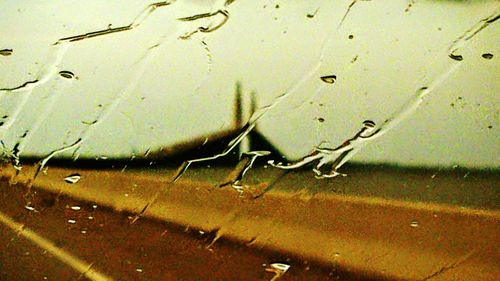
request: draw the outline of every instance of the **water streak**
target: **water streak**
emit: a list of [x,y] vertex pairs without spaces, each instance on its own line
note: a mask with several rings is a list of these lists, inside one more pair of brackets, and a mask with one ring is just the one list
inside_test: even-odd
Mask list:
[[[439,76],[427,87],[423,87],[416,91],[416,93],[378,127],[373,121],[368,120],[363,122],[363,126],[360,131],[351,138],[347,140],[340,145],[334,148],[323,148],[318,146],[311,154],[296,162],[288,165],[284,165],[280,163],[276,164],[272,161],[269,161],[269,164],[280,169],[296,169],[319,160],[318,164],[313,169],[317,178],[330,178],[338,176],[346,176],[337,170],[348,161],[364,147],[369,143],[385,134],[394,128],[407,118],[412,115],[423,102],[425,97],[427,96],[441,84],[460,67],[461,63],[455,63]],[[331,168],[330,172],[325,174],[321,170],[322,166],[326,164],[330,164]]]
[[72,268],[83,276],[91,280],[98,281],[105,281],[113,279],[100,272],[92,268],[92,264],[87,263],[84,261],[56,246],[55,243],[41,236],[35,232],[29,229],[24,225],[14,221],[14,220],[0,211],[0,222],[21,236],[25,238],[55,257],[65,265]]
[[186,161],[179,168],[173,178],[173,182],[177,181],[189,167],[192,163],[208,161],[214,160],[227,155],[255,128],[257,123],[267,112],[280,104],[299,89],[317,73],[322,64],[327,52],[326,52],[334,41],[332,36],[336,29],[331,27],[321,48],[319,57],[313,65],[298,79],[291,84],[286,91],[276,97],[273,102],[256,110],[252,115],[246,125],[242,128],[237,136],[231,140],[224,150],[220,153],[209,157],[199,158]]
[[[128,25],[115,28],[109,28],[105,29],[68,37],[60,38],[53,44],[50,56],[46,65],[37,76],[37,79],[23,83],[22,85],[10,88],[0,88],[0,102],[5,94],[15,94],[20,95],[20,100],[14,108],[14,112],[10,114],[9,118],[0,126],[0,140],[5,138],[7,133],[16,120],[18,116],[22,111],[31,96],[34,89],[46,83],[57,73],[66,78],[73,78],[72,72],[64,71],[58,72],[58,67],[72,43],[86,39],[107,35],[119,32],[132,30],[144,22],[157,8],[170,5],[176,0],[153,3],[149,5]],[[33,127],[32,133],[36,131],[49,114],[57,98],[51,97],[49,101],[48,106],[44,111]],[[27,141],[25,140],[19,147],[17,155],[21,152]],[[79,141],[78,146],[83,142]]]
[[47,163],[50,159],[58,154],[71,150],[81,145],[82,141],[81,137],[80,139],[71,144],[58,149],[54,150],[51,152],[41,160],[38,162],[36,171],[34,175],[33,180],[34,181],[38,175],[43,169]]
[[483,30],[496,21],[500,18],[500,7],[496,9],[495,8],[494,12],[487,17],[482,19],[466,31],[460,36],[452,42],[448,49],[448,51],[450,58],[457,60],[463,59],[461,55],[457,55],[454,53],[460,49],[460,48],[464,47],[467,42],[478,34]]
[[59,44],[54,46],[49,56],[48,62],[44,68],[40,72],[35,80],[26,82],[19,86],[11,88],[4,88],[0,89],[0,103],[3,96],[7,94],[14,94],[18,95],[20,100],[14,108],[14,111],[0,128],[0,139],[5,139],[5,135],[17,119],[19,115],[31,96],[34,89],[48,82],[58,71],[58,67],[69,47],[69,44]]
[[[149,65],[151,64],[161,48],[151,48],[147,49],[142,57],[136,64],[135,70],[131,78],[122,90],[105,109],[100,112],[95,121],[90,124],[84,129],[80,135],[83,144],[87,140],[95,130],[99,126],[108,119],[118,106],[131,95],[141,80],[145,72],[149,69]],[[165,42],[172,43],[176,38],[176,32],[170,34],[170,36],[163,36],[158,45],[161,46],[165,44]],[[78,153],[79,147],[73,152],[73,158],[76,159],[79,157]]]
[[17,156],[20,157],[25,148],[27,144],[29,144],[31,139],[36,133],[41,126],[51,113],[54,106],[61,96],[62,91],[70,84],[68,83],[57,83],[55,88],[53,92],[49,95],[48,100],[44,107],[42,112],[35,122],[31,127],[30,131],[26,135],[24,138],[20,139],[18,148],[18,152]]
[[205,13],[191,16],[177,19],[183,21],[195,21],[199,19],[208,18],[214,17],[218,15],[222,15],[223,16],[222,20],[218,23],[214,25],[211,23],[207,26],[201,26],[196,29],[193,31],[188,32],[178,38],[185,40],[188,39],[195,34],[199,32],[205,33],[209,33],[217,30],[223,26],[228,20],[229,18],[229,14],[227,10],[218,10],[215,12],[209,13]]

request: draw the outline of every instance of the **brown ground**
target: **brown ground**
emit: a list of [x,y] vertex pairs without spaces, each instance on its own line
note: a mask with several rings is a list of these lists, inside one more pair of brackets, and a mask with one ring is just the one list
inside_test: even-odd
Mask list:
[[[344,280],[350,276],[331,267],[326,267],[284,254],[261,249],[257,247],[222,239],[209,246],[216,233],[202,233],[198,230],[155,220],[141,219],[132,225],[128,214],[113,211],[103,207],[92,208],[93,203],[79,201],[38,190],[32,205],[36,207],[36,212],[25,209],[23,196],[25,189],[21,185],[9,186],[2,180],[1,189],[0,211],[47,239],[54,241],[57,246],[92,264],[92,267],[116,280],[270,280],[274,274],[265,271],[266,265],[275,262],[283,262],[293,266],[280,280]],[[0,280],[76,280],[81,278],[80,274],[60,262],[51,255],[4,226],[0,224],[0,244],[3,248],[0,252]],[[79,206],[83,209],[77,211],[71,210],[70,206]],[[74,225],[67,222],[71,219],[77,220]]]
[[[76,170],[51,167],[47,175],[41,175],[35,182],[30,203],[35,211],[26,209],[26,174],[17,178],[18,185],[7,185],[13,171],[3,170],[4,177],[0,184],[0,212],[54,243],[58,247],[92,265],[93,269],[117,280],[270,280],[274,274],[265,271],[265,265],[274,262],[290,264],[292,268],[279,280],[356,280],[360,279],[457,280],[493,280],[500,275],[496,260],[500,260],[500,254],[496,246],[500,241],[500,212],[494,210],[498,200],[495,175],[477,177],[479,183],[468,189],[452,187],[461,181],[442,173],[441,185],[428,189],[428,174],[417,172],[397,177],[385,171],[355,172],[349,176],[363,179],[372,189],[364,192],[371,197],[363,197],[360,181],[342,185],[344,195],[335,194],[333,180],[320,186],[308,173],[291,173],[280,179],[272,191],[256,199],[247,196],[242,198],[229,188],[214,190],[213,185],[227,173],[224,169],[209,169],[224,172],[208,174],[207,169],[192,170],[185,179],[174,185],[167,184],[171,171],[143,172],[97,171],[79,170],[83,178],[76,184],[67,184],[62,179]],[[5,225],[0,224],[0,273],[0,280],[54,280],[75,280],[83,276]],[[248,182],[257,181],[255,195],[270,185],[277,173],[263,170],[250,176]],[[132,219],[157,193],[162,190],[155,203],[148,207],[142,218],[131,224]],[[436,200],[428,200],[442,204],[415,203],[432,196],[432,192],[439,193]],[[400,185],[406,185],[413,192],[397,191]],[[445,200],[458,197],[460,207]],[[294,192],[308,186],[310,192]],[[223,237],[211,245],[218,233]],[[72,210],[70,206],[80,206],[82,210]]]

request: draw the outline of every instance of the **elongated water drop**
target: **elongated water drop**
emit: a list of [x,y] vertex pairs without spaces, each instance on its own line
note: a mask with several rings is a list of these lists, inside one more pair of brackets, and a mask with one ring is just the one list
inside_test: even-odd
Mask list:
[[35,208],[30,206],[25,206],[25,210],[26,209],[30,211],[35,211]]
[[376,125],[374,121],[370,120],[367,120],[363,121],[363,123],[364,127],[369,128],[374,128]]
[[75,77],[74,73],[73,73],[70,71],[60,71],[59,74],[61,77],[68,79],[73,79]]
[[452,53],[450,53],[449,56],[451,59],[458,61],[462,61],[463,59],[464,58],[460,55],[456,55]]
[[77,173],[69,175],[63,180],[68,183],[73,184],[77,183],[80,180],[81,176],[81,175]]
[[269,265],[270,267],[271,268],[266,268],[265,271],[274,273],[276,275],[270,280],[272,281],[276,280],[279,278],[289,270],[290,266],[290,265],[282,263],[273,263]]
[[331,84],[335,83],[337,77],[335,76],[337,75],[326,75],[328,76],[323,76],[322,75],[321,80],[326,83]]
[[12,55],[13,51],[12,49],[4,49],[0,50],[0,55],[4,56],[8,56]]
[[489,53],[484,53],[483,55],[482,53],[482,57],[489,60],[493,58],[493,54]]
[[271,267],[275,269],[280,270],[284,273],[290,268],[290,265],[281,263],[273,263],[269,265],[271,266]]

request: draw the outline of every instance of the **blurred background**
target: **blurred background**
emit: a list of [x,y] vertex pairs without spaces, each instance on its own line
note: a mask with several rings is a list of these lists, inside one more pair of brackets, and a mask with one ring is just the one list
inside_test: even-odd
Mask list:
[[[336,147],[358,132],[364,120],[372,120],[378,125],[390,118],[423,87],[434,86],[420,105],[390,132],[368,144],[352,160],[367,163],[390,163],[405,166],[458,166],[476,168],[497,168],[499,164],[499,63],[498,24],[489,24],[499,9],[498,1],[230,1],[187,1],[173,1],[170,5],[146,6],[154,1],[8,1],[1,4],[0,15],[0,119],[0,137],[5,151],[17,150],[21,157],[40,157],[82,139],[81,145],[55,156],[127,158],[219,132],[233,126],[236,83],[241,83],[244,109],[248,119],[248,97],[254,92],[257,109],[270,106],[258,120],[256,129],[290,160],[306,156],[317,145]],[[335,74],[336,80],[331,84],[325,83],[320,77]],[[87,33],[83,40],[59,40]],[[178,19],[208,14],[205,18]],[[212,33],[202,31],[219,25]],[[104,33],[94,37],[91,33],[97,31]]]

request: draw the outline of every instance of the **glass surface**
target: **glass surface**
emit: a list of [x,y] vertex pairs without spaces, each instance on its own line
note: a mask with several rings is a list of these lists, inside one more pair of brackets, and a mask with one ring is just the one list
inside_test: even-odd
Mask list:
[[[484,245],[500,242],[499,135],[499,5],[498,1],[236,1],[232,0],[142,1],[55,1],[5,1],[0,4],[0,139],[1,180],[0,223],[1,234],[0,279],[73,280],[79,279],[100,280],[352,280],[451,278],[455,265],[475,261],[476,252],[480,254],[486,280],[500,269],[487,263],[500,255]],[[380,211],[387,224],[405,216],[407,210],[456,215],[456,226],[469,225],[460,239],[474,241],[474,223],[491,230],[474,250],[452,246],[444,253],[451,261],[434,266],[415,263],[413,268],[374,261],[381,256],[366,240],[401,241],[401,253],[415,251],[408,237],[372,226],[359,230],[356,222],[365,209],[368,225],[378,206],[396,208],[396,212]],[[316,231],[318,243],[348,237],[324,254],[309,248],[309,238],[279,241],[286,227]],[[345,233],[326,233],[330,210],[346,209]],[[415,215],[403,221],[408,230],[427,231],[424,237],[442,237],[444,229],[430,228]],[[366,259],[350,250],[351,239],[359,242],[360,251],[367,251]],[[311,202],[316,198],[342,203],[321,208]],[[287,207],[297,211],[297,221],[286,218]],[[245,220],[254,211],[257,220]],[[313,205],[302,207],[302,199]],[[455,242],[459,234],[449,234]]]

